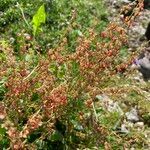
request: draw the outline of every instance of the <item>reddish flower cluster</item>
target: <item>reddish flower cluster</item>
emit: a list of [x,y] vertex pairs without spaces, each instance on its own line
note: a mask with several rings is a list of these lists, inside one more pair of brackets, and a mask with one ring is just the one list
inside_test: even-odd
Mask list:
[[0,119],[4,119],[6,116],[6,111],[3,103],[1,101],[0,106]]
[[[10,54],[6,51],[8,55],[8,60],[0,65],[4,68],[0,69],[3,73],[0,73],[1,79],[4,73],[8,77],[8,79],[5,84],[8,91],[4,97],[5,107],[1,102],[0,107],[0,118],[5,122],[11,120],[14,124],[13,126],[5,127],[8,131],[8,137],[11,139],[12,149],[23,149],[22,139],[27,138],[33,131],[37,129],[48,120],[53,121],[46,127],[50,128],[52,127],[56,118],[63,115],[66,109],[70,109],[69,104],[75,99],[85,100],[86,108],[92,108],[94,100],[96,94],[104,90],[101,85],[102,85],[112,77],[112,74],[125,71],[128,66],[132,61],[132,59],[126,63],[122,62],[122,63],[116,61],[116,59],[119,55],[119,51],[127,41],[126,30],[116,23],[110,23],[104,32],[97,34],[92,30],[89,31],[89,37],[83,37],[78,38],[74,52],[68,52],[66,49],[67,40],[63,38],[63,42],[57,48],[49,50],[46,56],[39,54],[38,53],[37,66],[30,71],[31,66],[35,66],[34,62],[23,61],[23,62],[15,60],[12,51]],[[102,135],[107,135],[104,128],[97,125],[93,127]],[[17,131],[18,126],[20,127],[19,121],[23,118],[29,121],[22,125],[23,129],[21,132]],[[142,1],[139,0],[137,12],[142,9]],[[121,93],[121,91],[115,89],[110,91],[110,93]],[[78,117],[82,120],[84,115],[81,112]],[[26,51],[22,49],[23,55],[29,54]],[[127,24],[133,18],[127,18],[126,20]],[[45,129],[42,134],[43,137],[45,132],[51,129]],[[11,55],[13,60],[13,64],[10,64]],[[70,103],[68,103],[68,99],[72,99]],[[28,36],[26,40],[31,40]],[[63,75],[59,76],[62,72],[63,69]],[[139,15],[136,12],[134,16]],[[106,147],[108,147],[106,142]]]
[[27,72],[25,70],[21,70],[20,73],[18,71],[17,73],[15,69],[14,71],[10,77],[9,78],[7,83],[6,84],[7,87],[9,91],[7,94],[8,95],[10,96],[8,97],[19,97],[27,91],[31,85],[30,82],[23,81],[24,78],[23,77],[27,75]]
[[[137,16],[139,16],[141,11],[143,10],[144,6],[144,0],[137,0],[136,3],[132,3],[124,6],[123,7],[121,10],[121,14],[125,14],[125,16],[123,20],[126,25],[130,26],[133,22]],[[130,13],[128,12],[131,12],[131,15],[126,15],[126,14]]]
[[26,138],[31,132],[37,129],[38,129],[38,126],[39,128],[42,124],[42,120],[41,122],[42,117],[41,116],[37,114],[36,116],[34,113],[34,115],[30,117],[26,125],[23,130],[20,134],[20,137]]
[[19,134],[19,133],[15,127],[9,127],[7,133],[9,137],[10,141],[11,139],[11,143],[10,147],[14,150],[20,150],[24,148],[24,144],[21,140]]
[[47,116],[48,116],[57,111],[57,109],[61,106],[65,106],[67,103],[67,98],[66,87],[61,85],[58,87],[53,89],[50,94],[47,95],[47,94],[42,97],[43,101],[43,109],[44,109]]

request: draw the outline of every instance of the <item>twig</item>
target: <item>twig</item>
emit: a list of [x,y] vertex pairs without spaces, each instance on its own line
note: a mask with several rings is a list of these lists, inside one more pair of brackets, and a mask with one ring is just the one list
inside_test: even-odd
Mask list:
[[30,73],[28,76],[23,79],[23,81],[29,78],[34,72],[38,67],[38,64]]

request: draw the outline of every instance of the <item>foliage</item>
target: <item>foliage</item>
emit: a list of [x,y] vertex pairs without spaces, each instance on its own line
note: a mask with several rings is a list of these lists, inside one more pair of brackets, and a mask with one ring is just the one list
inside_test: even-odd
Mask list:
[[[36,34],[36,38],[32,38],[32,34],[27,34],[30,30],[23,21],[19,21],[17,27],[13,24],[10,25],[11,28],[0,42],[0,46],[1,50],[0,55],[0,117],[1,121],[0,128],[0,146],[4,148],[19,149],[78,149],[93,149],[96,147],[103,149],[120,149],[124,147],[130,148],[129,141],[135,143],[141,148],[141,144],[139,141],[145,142],[142,138],[135,134],[125,137],[115,132],[113,127],[120,118],[120,114],[106,112],[102,106],[98,107],[98,103],[95,98],[98,93],[106,93],[115,98],[119,95],[119,98],[127,92],[131,99],[136,95],[131,86],[119,88],[126,83],[125,77],[128,67],[132,62],[133,56],[130,55],[127,61],[123,59],[126,55],[125,46],[127,42],[127,37],[125,28],[116,23],[111,23],[104,29],[105,24],[107,24],[103,10],[99,10],[98,6],[102,7],[100,0],[95,0],[90,3],[85,0],[79,1],[74,0],[70,1],[65,0],[59,1],[45,1],[43,6],[39,0],[39,9],[36,14],[26,10],[29,6],[33,6],[29,9],[36,10],[33,4],[37,1],[26,1],[20,0],[19,2],[25,14],[26,19],[30,22],[33,15],[34,34]],[[44,45],[48,43],[46,39],[50,35],[48,40],[53,41],[50,49]],[[38,29],[46,20],[46,22],[43,26],[43,32],[36,33]],[[14,39],[10,42],[6,37],[11,33]],[[13,1],[5,1],[12,6]],[[122,78],[118,78],[118,74],[122,74]],[[144,116],[148,121],[148,115]],[[45,50],[45,54],[41,53]],[[58,40],[56,37],[59,35]],[[21,29],[27,27],[23,30]]]
[[[27,34],[28,32],[28,34],[32,32],[32,24],[30,24],[31,28],[27,26],[25,21],[24,20],[20,9],[17,4],[18,1],[19,5],[23,11],[25,17],[29,24],[30,23],[31,23],[32,18],[36,13],[37,9],[44,3],[45,7],[45,11],[47,15],[46,18],[46,24],[43,25],[43,32],[36,36],[36,40],[38,41],[38,45],[40,46],[41,51],[45,52],[45,49],[54,47],[59,43],[60,39],[64,37],[68,37],[69,43],[69,49],[71,49],[75,46],[75,42],[72,39],[77,37],[77,34],[86,32],[86,27],[91,27],[96,25],[97,30],[102,30],[104,26],[106,26],[107,19],[106,14],[107,14],[104,7],[104,3],[100,0],[94,0],[94,1],[90,3],[84,0],[78,0],[80,1],[72,0],[71,1],[65,0],[60,1],[58,0],[31,0],[33,1],[27,0],[18,0],[20,1],[12,0],[4,0],[3,5],[1,4],[2,11],[0,21],[0,27],[1,35],[5,38],[13,37],[16,40],[17,33],[20,33],[23,28]],[[14,42],[14,47],[18,47],[17,42]],[[71,34],[70,32],[70,28],[74,29]]]
[[32,21],[33,25],[33,31],[34,37],[35,35],[38,30],[42,30],[41,29],[40,27],[42,23],[45,23],[46,17],[45,8],[43,4],[42,7],[41,5],[37,12],[33,17]]

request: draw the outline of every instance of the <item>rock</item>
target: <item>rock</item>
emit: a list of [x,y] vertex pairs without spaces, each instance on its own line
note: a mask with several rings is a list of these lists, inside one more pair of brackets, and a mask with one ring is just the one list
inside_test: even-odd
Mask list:
[[149,23],[146,30],[145,35],[148,41],[150,41],[150,21]]
[[127,118],[127,120],[131,122],[135,122],[139,121],[139,117],[136,109],[134,108],[132,108],[130,112],[128,112],[125,114]]
[[139,74],[138,76],[133,77],[133,79],[137,82],[143,83],[141,82],[143,82],[142,75],[143,74]]
[[11,44],[15,42],[15,40],[12,36],[10,39],[10,42]]
[[108,106],[108,111],[111,112],[117,112],[121,115],[125,114],[124,113],[120,107],[117,102],[113,103],[110,103]]
[[139,71],[142,73],[144,80],[149,80],[150,78],[150,48],[145,49],[145,52],[141,53],[139,57],[135,62]]
[[84,130],[83,126],[77,122],[73,120],[71,120],[71,121],[73,125],[76,130],[80,131]]
[[120,0],[124,3],[130,3],[130,1],[128,0]]
[[32,38],[30,37],[32,36],[27,33],[24,33],[25,39],[27,40],[31,40]]
[[96,95],[96,98],[101,101],[102,107],[109,111],[110,112],[117,112],[121,115],[125,114],[124,113],[121,108],[118,104],[117,102],[112,102],[114,101],[110,99],[107,95],[103,94],[101,95]]
[[144,128],[144,122],[137,122],[136,124],[135,122],[135,127],[137,127],[141,129]]
[[144,28],[140,25],[141,26],[137,25],[139,26],[135,26],[132,30],[135,34],[141,35],[141,36],[145,34],[146,29]]
[[129,133],[129,130],[127,129],[125,124],[122,124],[121,127],[121,132],[123,133],[127,133],[125,134]]

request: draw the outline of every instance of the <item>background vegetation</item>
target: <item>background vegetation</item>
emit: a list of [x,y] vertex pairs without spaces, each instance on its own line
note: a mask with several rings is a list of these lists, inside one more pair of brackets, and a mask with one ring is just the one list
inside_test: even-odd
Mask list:
[[[116,123],[119,122],[117,126],[120,126],[120,122],[125,117],[120,115],[120,112],[109,112],[101,105],[95,95],[106,93],[115,100],[124,101],[131,106],[140,104],[143,115],[143,120],[147,123],[149,119],[147,103],[142,101],[144,96],[139,89],[134,87],[134,81],[129,78],[129,73],[128,66],[132,63],[133,55],[129,55],[126,48],[127,37],[125,28],[115,23],[109,23],[107,19],[108,15],[103,1],[97,0],[88,1],[86,0],[32,0],[3,0],[0,4],[0,30],[1,34],[0,41],[0,121],[0,145],[1,149],[48,149],[52,150],[75,149],[117,149],[130,148],[131,144],[140,149],[147,144],[141,132],[137,133],[133,131],[129,134],[121,134],[116,131]],[[39,29],[34,34],[33,23],[37,21]],[[46,9],[39,13],[37,12],[41,5]],[[40,22],[35,15],[39,16]],[[43,18],[46,14],[46,20]],[[33,21],[34,16],[36,21]],[[146,85],[142,88],[147,88]]]

